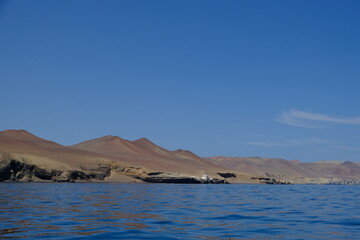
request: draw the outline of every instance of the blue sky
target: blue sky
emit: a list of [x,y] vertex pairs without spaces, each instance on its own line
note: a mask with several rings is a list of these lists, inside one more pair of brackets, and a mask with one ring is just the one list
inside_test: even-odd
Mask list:
[[330,160],[343,160],[360,161],[360,1],[354,1],[196,1],[69,1],[12,0],[0,2],[0,123],[1,129],[25,129],[39,136],[67,145],[110,134],[133,140],[144,136],[167,149],[186,148],[202,156],[218,155],[275,157],[305,161]]

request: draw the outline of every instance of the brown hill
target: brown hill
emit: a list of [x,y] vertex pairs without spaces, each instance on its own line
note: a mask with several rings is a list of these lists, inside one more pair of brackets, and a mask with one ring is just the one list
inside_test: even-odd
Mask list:
[[85,150],[89,150],[89,149],[93,152],[104,154],[115,157],[121,156],[134,155],[141,155],[148,154],[148,151],[136,145],[129,141],[116,136],[106,136],[90,140],[77,144],[70,146],[73,148]]
[[174,157],[174,155],[169,151],[155,144],[148,139],[146,138],[141,138],[139,139],[131,142],[135,145],[141,148],[147,152],[147,155],[157,156]]
[[24,130],[8,130],[0,132],[0,181],[9,180],[25,180],[23,179],[64,181],[73,180],[88,180],[92,179],[103,180],[108,177],[113,181],[133,181],[135,177],[139,181],[160,182],[219,183],[224,181],[217,172],[228,171],[223,167],[219,167],[197,156],[189,151],[169,151],[156,145],[147,139],[143,138],[135,141],[130,141],[114,136],[107,136],[91,140],[69,147],[40,138]]
[[[40,138],[24,130],[8,130],[0,132],[0,181],[13,180],[25,181],[30,180],[75,181],[82,180],[86,181],[93,180],[126,181],[166,182],[181,183],[222,183],[229,170],[224,167],[218,166],[197,156],[189,151],[182,150],[170,151],[159,146],[144,138],[134,141],[130,141],[114,136],[107,136],[83,142],[70,147]],[[247,176],[243,180],[247,181],[251,178]]]
[[220,156],[218,157],[210,157],[206,159],[227,167],[238,170],[238,171],[245,172],[249,174],[258,175],[265,175],[266,173],[277,174],[282,174],[286,173],[292,176],[304,176],[304,171],[299,166],[299,162],[295,161],[289,161],[281,159],[271,158],[249,157],[228,157]]
[[176,172],[195,175],[196,176],[200,176],[205,173],[212,175],[218,171],[229,171],[223,167],[219,166],[201,158],[189,151],[180,150],[172,151],[167,150],[157,145],[144,137],[134,141],[129,141],[113,136],[107,136],[87,141],[71,146],[72,148],[85,150],[96,153],[99,153],[132,165],[141,166],[156,171]]
[[174,151],[172,151],[172,155],[173,154],[178,157],[182,158],[186,158],[191,159],[200,160],[201,162],[202,158],[201,158],[195,154],[190,151],[186,150],[178,149]]
[[[41,179],[57,181],[86,180],[94,179],[99,180],[109,179],[111,181],[137,181],[160,182],[207,183],[227,181],[232,182],[259,182],[260,177],[262,182],[279,183],[289,182],[300,183],[360,183],[360,163],[354,162],[344,162],[326,161],[306,163],[275,158],[245,157],[211,157],[204,159],[189,151],[180,149],[173,151],[168,150],[157,145],[145,138],[131,141],[115,136],[106,136],[90,140],[71,146],[65,146],[36,136],[24,130],[8,130],[0,132],[0,181],[9,180],[34,180]],[[275,176],[275,178],[269,180],[269,176]],[[256,180],[251,180],[252,176]]]
[[81,165],[92,167],[96,166],[109,160],[106,156],[101,155],[78,149],[70,148],[51,141],[46,140],[36,136],[24,130],[8,130],[0,132],[0,153],[7,156],[11,155],[14,159],[21,160],[21,159],[25,160],[29,163],[34,164],[47,168],[54,168],[66,170],[69,169],[80,169]]
[[350,162],[326,161],[321,162],[305,163],[298,161],[292,161],[281,159],[268,158],[250,157],[227,157],[219,156],[217,157],[208,157],[206,159],[220,165],[239,171],[255,175],[260,175],[264,176],[269,175],[283,175],[295,177],[310,178],[360,178],[360,165],[356,163]]
[[10,129],[8,130],[7,130],[0,132],[0,137],[5,138],[7,137],[8,138],[20,140],[25,141],[47,141],[34,135],[25,130],[16,130]]

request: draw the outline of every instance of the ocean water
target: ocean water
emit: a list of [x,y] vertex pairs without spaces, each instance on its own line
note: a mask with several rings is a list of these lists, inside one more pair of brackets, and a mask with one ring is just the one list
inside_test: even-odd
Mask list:
[[308,185],[222,185],[132,184],[90,183],[1,183],[0,188],[0,239],[319,239],[360,239],[360,186]]

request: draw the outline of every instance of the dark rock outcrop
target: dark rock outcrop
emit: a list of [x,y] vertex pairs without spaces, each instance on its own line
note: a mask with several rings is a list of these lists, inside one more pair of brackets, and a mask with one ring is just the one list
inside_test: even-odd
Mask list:
[[161,175],[159,176],[149,176],[140,178],[145,182],[154,183],[174,183],[191,184],[198,184],[203,183],[198,179],[190,177],[169,176],[165,176]]
[[84,173],[87,178],[90,179],[104,180],[106,177],[110,176],[111,172],[111,166],[109,165],[103,164],[99,164],[98,168],[86,169],[88,168],[82,167],[81,168],[81,169]]
[[224,178],[236,178],[236,175],[233,173],[217,173],[218,175]]
[[205,175],[204,176],[200,178],[195,176],[191,176],[187,175],[174,173],[160,172],[149,172],[151,173],[147,173],[144,177],[144,175],[140,177],[144,182],[157,183],[172,183],[193,184],[216,184],[227,183],[226,181],[222,179],[210,178],[209,176]]
[[256,180],[260,180],[260,183],[271,184],[291,184],[291,183],[287,181],[283,181],[278,179],[274,177],[252,177],[252,179]]
[[141,167],[136,167],[118,164],[110,165],[101,164],[96,168],[86,168],[81,165],[80,169],[64,170],[47,169],[38,167],[38,166],[13,159],[0,160],[0,181],[28,181],[39,180],[59,182],[91,181],[94,180],[103,180],[111,174],[111,171],[115,171],[124,175],[150,183],[171,183],[194,184],[211,184],[228,183],[223,179],[212,178],[205,174],[201,178],[199,177],[175,173],[161,172],[147,172]]
[[42,180],[52,180],[52,178],[60,176],[62,173],[62,171],[56,170],[49,170],[41,168],[35,165],[31,164],[24,163],[13,159],[9,160],[4,160],[0,161],[0,181],[4,181],[8,180],[13,181],[17,181],[22,179],[26,176],[30,182],[32,178],[35,177]]
[[333,179],[330,179],[330,180],[328,184],[335,185],[360,185],[360,179],[342,179],[337,178]]
[[70,182],[78,180],[103,180],[110,175],[110,166],[99,166],[99,168],[93,169],[72,170],[62,171],[63,170],[49,169],[41,168],[33,164],[26,163],[13,159],[7,160],[0,160],[0,181],[17,181],[24,180],[31,181],[35,178],[42,180],[52,181],[59,182]]

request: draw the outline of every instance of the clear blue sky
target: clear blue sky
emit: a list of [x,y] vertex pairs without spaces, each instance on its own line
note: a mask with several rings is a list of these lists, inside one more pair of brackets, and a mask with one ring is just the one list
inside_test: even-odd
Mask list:
[[220,155],[276,157],[306,161],[329,160],[360,160],[360,1],[286,1],[208,1],[186,0],[172,1],[76,1],[20,0],[0,1],[0,129],[25,129],[41,137],[67,145],[109,134],[133,140],[144,136],[167,149],[186,148],[202,156]]

